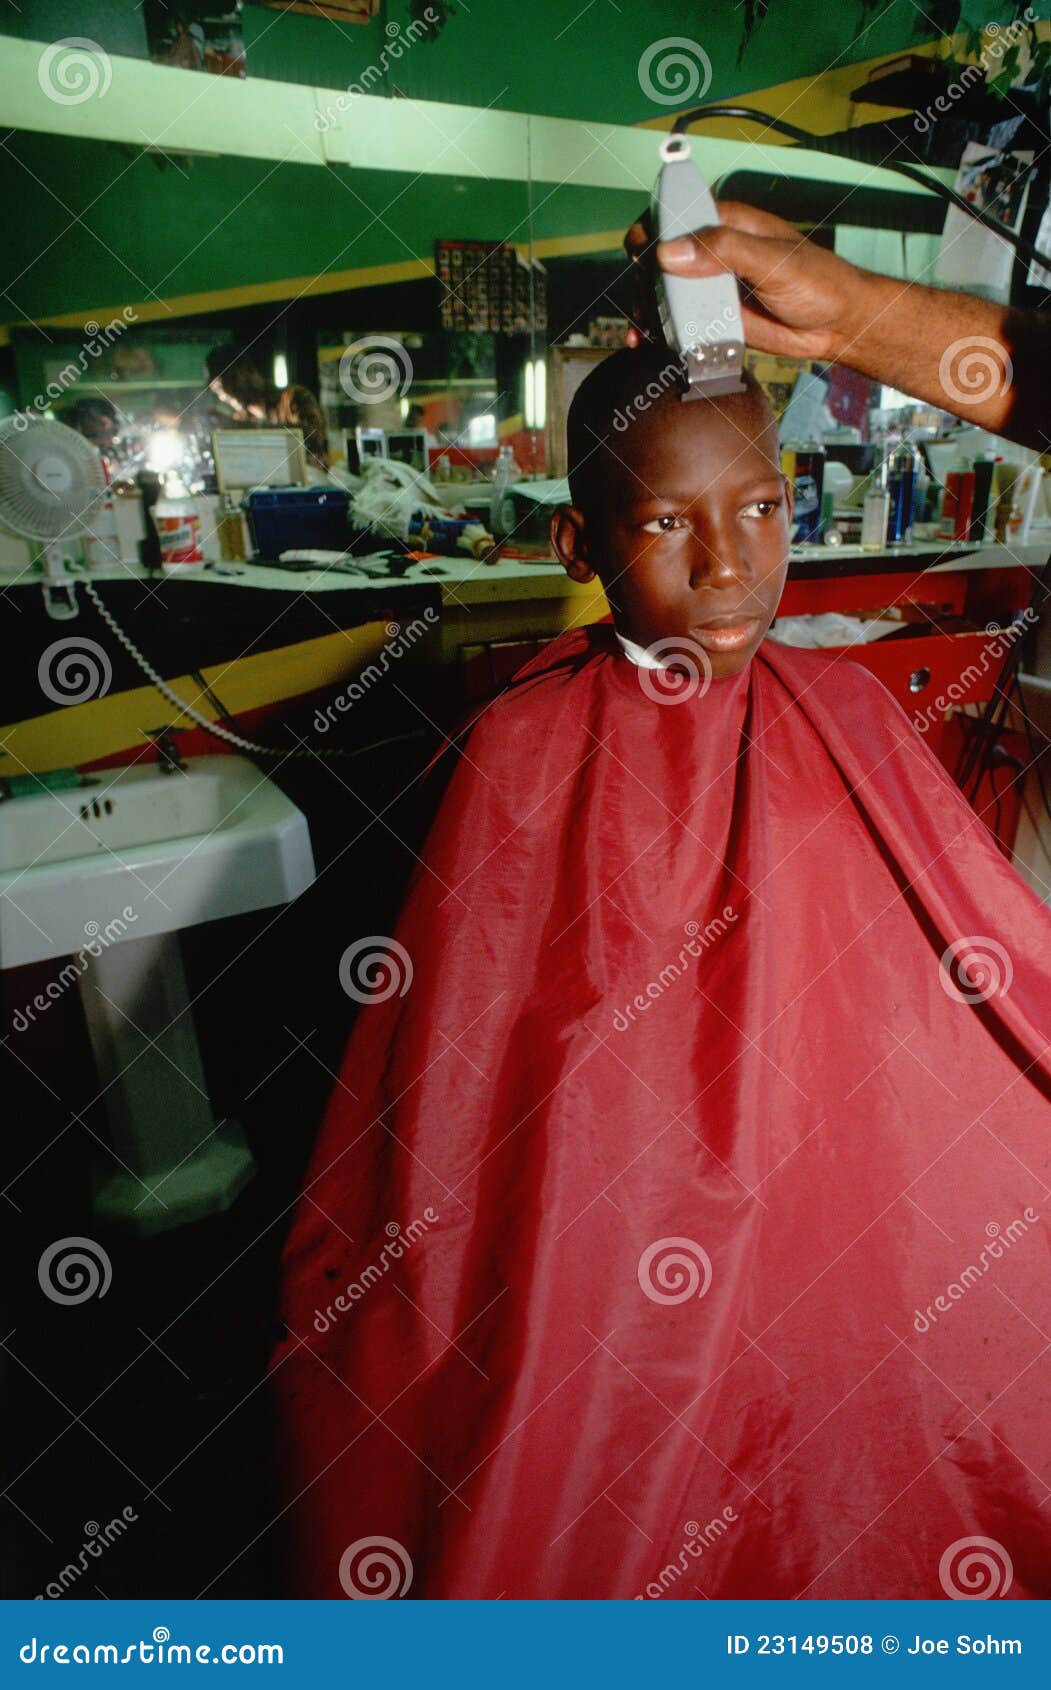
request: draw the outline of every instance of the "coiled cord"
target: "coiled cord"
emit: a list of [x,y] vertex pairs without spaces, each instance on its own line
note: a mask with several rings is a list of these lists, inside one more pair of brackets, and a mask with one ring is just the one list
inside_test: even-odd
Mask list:
[[208,718],[182,697],[165,681],[112,614],[91,581],[80,577],[79,584],[103,621],[145,675],[166,700],[210,735],[252,755],[281,759],[309,756],[322,760],[339,760],[355,758],[387,746],[424,737],[423,730],[393,736],[356,749],[320,747],[305,743],[289,748],[269,746],[226,728]]

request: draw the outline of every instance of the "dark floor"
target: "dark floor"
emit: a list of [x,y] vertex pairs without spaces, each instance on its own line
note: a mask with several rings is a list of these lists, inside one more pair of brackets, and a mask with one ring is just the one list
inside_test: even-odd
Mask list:
[[[373,816],[420,765],[416,759],[337,779],[299,764],[282,782],[309,816],[320,880],[275,922],[272,911],[189,931],[182,946],[215,1113],[242,1121],[260,1170],[228,1213],[140,1242],[104,1233],[90,1214],[90,1164],[106,1131],[75,991],[67,992],[36,1028],[6,1037],[9,1076],[3,1230],[13,1245],[1,1354],[6,1427],[4,1596],[32,1598],[63,1577],[70,1598],[256,1597],[274,1594],[278,1525],[269,1472],[265,1359],[271,1344],[278,1258],[306,1161],[346,1038],[353,1007],[338,985],[338,958],[363,933],[390,933],[412,856]],[[113,1269],[107,1293],[60,1305],[44,1294],[37,1276],[42,1251],[64,1238],[87,1238],[104,1249]],[[6,1024],[55,969],[4,973]],[[417,820],[398,819],[397,834],[413,843]]]

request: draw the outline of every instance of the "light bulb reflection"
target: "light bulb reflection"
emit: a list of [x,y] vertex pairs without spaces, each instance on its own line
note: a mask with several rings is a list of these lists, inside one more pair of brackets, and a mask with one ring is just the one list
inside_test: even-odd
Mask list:
[[154,431],[150,437],[146,455],[147,467],[155,472],[162,473],[174,469],[181,463],[184,456],[184,443],[182,435],[177,429],[163,428]]

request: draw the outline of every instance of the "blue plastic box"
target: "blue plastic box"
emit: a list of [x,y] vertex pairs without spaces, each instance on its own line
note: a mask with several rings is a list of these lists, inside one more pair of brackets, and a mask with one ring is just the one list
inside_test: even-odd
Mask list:
[[348,520],[349,495],[345,489],[331,486],[256,489],[249,493],[245,502],[257,554],[264,558],[276,558],[283,552],[294,548],[342,551],[348,547],[351,537]]

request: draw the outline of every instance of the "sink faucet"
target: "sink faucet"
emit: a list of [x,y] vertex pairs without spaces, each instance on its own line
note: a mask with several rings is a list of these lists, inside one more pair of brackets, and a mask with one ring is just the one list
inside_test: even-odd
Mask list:
[[186,764],[179,752],[175,739],[176,729],[170,725],[145,730],[146,735],[151,739],[156,749],[161,772],[167,774],[186,771]]

